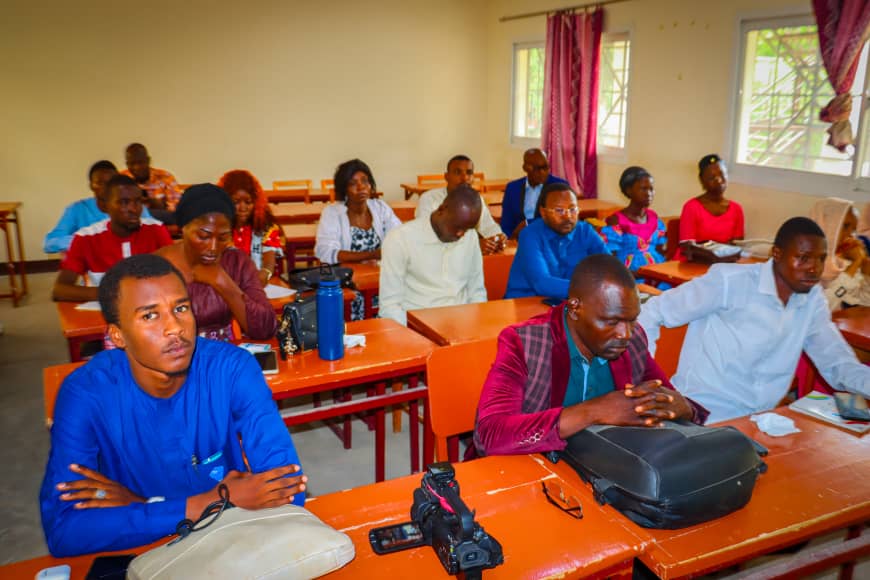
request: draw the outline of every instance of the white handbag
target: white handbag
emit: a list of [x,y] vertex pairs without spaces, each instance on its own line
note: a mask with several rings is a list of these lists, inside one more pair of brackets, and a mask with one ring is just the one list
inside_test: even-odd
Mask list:
[[163,580],[208,578],[213,579],[307,579],[319,577],[343,566],[355,557],[355,549],[349,537],[325,524],[306,509],[293,505],[287,505],[282,507],[258,510],[231,508],[217,512],[217,519],[203,528],[189,533],[184,537],[154,549],[135,558],[128,567],[127,578],[134,580]]

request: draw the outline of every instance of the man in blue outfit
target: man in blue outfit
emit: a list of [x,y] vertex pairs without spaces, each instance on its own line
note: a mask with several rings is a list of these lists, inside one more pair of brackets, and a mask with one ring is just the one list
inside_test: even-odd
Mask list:
[[[221,482],[227,486],[231,503],[248,510],[304,502],[305,481],[291,437],[282,422],[257,362],[249,353],[230,344],[198,338],[189,296],[181,274],[166,259],[146,253],[125,259],[106,273],[98,292],[110,339],[119,349],[102,352],[66,379],[57,397],[51,436],[51,450],[40,495],[43,527],[50,552],[57,557],[128,548],[149,543],[175,532],[177,524],[185,518],[196,520],[207,505],[218,498],[217,487]],[[251,471],[245,466],[242,445]]]
[[567,184],[553,183],[545,185],[538,200],[538,210],[542,219],[535,220],[520,233],[517,251],[510,271],[505,298],[515,298],[527,296],[541,296],[561,300],[567,299],[571,275],[577,264],[589,255],[607,253],[604,243],[592,227],[584,221],[578,221],[579,210],[576,196]]
[[[106,194],[106,184],[117,172],[115,165],[107,160],[102,160],[93,164],[89,171],[89,185],[94,196],[73,203],[66,207],[58,223],[45,237],[43,248],[46,253],[66,252],[70,247],[74,234],[81,229],[108,218],[103,201]],[[146,207],[142,213],[142,218],[152,218]]]
[[501,226],[503,232],[511,239],[517,239],[520,231],[527,225],[540,216],[537,210],[539,197],[545,184],[556,183],[568,184],[565,180],[550,174],[550,167],[546,154],[537,147],[526,151],[523,157],[523,167],[526,177],[512,181],[507,185],[503,196]]

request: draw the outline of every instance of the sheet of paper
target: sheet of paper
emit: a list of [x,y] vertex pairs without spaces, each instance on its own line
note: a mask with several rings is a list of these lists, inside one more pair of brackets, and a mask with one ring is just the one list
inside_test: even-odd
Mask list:
[[101,311],[100,305],[98,301],[89,301],[77,305],[75,308],[76,310],[91,311]]
[[272,284],[268,284],[264,289],[266,294],[269,299],[277,299],[292,296],[296,293],[296,290],[289,288]]

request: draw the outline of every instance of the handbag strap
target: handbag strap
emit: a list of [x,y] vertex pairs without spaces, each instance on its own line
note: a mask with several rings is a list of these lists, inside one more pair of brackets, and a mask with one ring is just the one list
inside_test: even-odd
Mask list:
[[228,487],[222,482],[218,487],[218,491],[219,499],[209,503],[196,521],[186,518],[177,524],[176,529],[177,538],[170,542],[168,545],[172,545],[180,541],[188,536],[193,532],[202,530],[208,527],[218,520],[225,509],[234,507],[230,500]]

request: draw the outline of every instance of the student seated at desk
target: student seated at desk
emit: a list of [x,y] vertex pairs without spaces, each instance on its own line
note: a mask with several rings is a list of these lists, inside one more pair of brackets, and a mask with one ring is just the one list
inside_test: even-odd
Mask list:
[[177,224],[182,230],[182,241],[162,249],[157,253],[169,260],[181,273],[187,284],[199,336],[219,340],[235,340],[231,320],[236,320],[244,333],[252,339],[268,339],[274,337],[277,327],[277,318],[261,284],[257,269],[250,257],[243,252],[232,247],[232,227],[235,209],[232,200],[224,190],[212,184],[198,184],[187,189],[176,209]]
[[132,143],[125,149],[125,158],[127,169],[122,171],[123,174],[133,178],[146,195],[145,203],[158,219],[168,224],[174,224],[174,212],[183,192],[172,173],[168,171],[151,166],[151,159],[146,147],[139,143]]
[[104,351],[66,378],[58,394],[51,433],[51,449],[40,494],[42,521],[49,552],[56,557],[130,548],[146,544],[175,532],[177,524],[185,518],[196,520],[208,504],[218,499],[217,485],[226,484],[232,504],[247,509],[269,508],[289,503],[303,504],[306,477],[301,475],[299,460],[291,438],[278,413],[259,367],[251,355],[232,345],[197,338],[191,303],[183,277],[165,258],[146,254],[126,259],[108,271],[100,286],[100,305],[116,350]]
[[480,218],[482,203],[481,195],[467,184],[461,184],[449,193],[438,209],[427,218],[419,218],[403,224],[389,233],[384,241],[379,284],[381,317],[393,319],[405,326],[407,310],[481,302],[488,300],[484,284],[482,257],[475,235],[466,235],[468,231],[473,231]]
[[819,282],[827,251],[824,233],[810,218],[796,217],[786,221],[777,231],[770,261],[754,264],[716,264],[704,275],[647,300],[638,319],[647,332],[652,351],[658,338],[660,325],[671,328],[689,324],[673,383],[679,391],[704,405],[710,412],[709,421],[716,422],[771,409],[778,405],[790,387],[801,352],[805,351],[828,382],[837,388],[870,396],[870,369],[861,364],[834,324]]
[[[415,213],[416,218],[426,218],[441,205],[448,193],[461,184],[472,185],[474,174],[474,165],[471,159],[464,155],[457,155],[449,159],[444,177],[447,183],[446,187],[430,190],[421,195]],[[488,255],[498,253],[504,250],[506,239],[499,226],[493,219],[487,204],[483,202],[480,220],[475,228],[478,234],[481,251],[484,255]]]
[[[124,258],[137,254],[151,253],[172,243],[168,231],[160,222],[151,218],[142,218],[142,192],[131,178],[116,173],[107,182],[102,204],[110,217],[79,230],[75,235],[69,250],[62,262],[53,289],[52,298],[57,301],[88,301],[97,299],[97,286],[106,271]],[[76,284],[80,279],[89,282],[88,286]]]
[[543,296],[560,300],[567,298],[570,278],[577,264],[587,256],[607,252],[604,242],[591,225],[578,219],[577,197],[567,184],[554,183],[545,185],[538,200],[540,219],[534,221],[520,232],[518,247],[510,270],[505,299],[529,296]]
[[852,201],[836,198],[826,198],[816,202],[811,209],[810,216],[821,228],[825,233],[828,245],[828,251],[821,283],[830,308],[836,310],[851,306],[870,306],[870,262],[863,242],[855,236],[858,220],[858,216]]
[[[66,207],[58,223],[45,237],[43,248],[46,253],[66,252],[69,248],[75,233],[79,230],[109,217],[105,212],[102,199],[105,195],[105,187],[111,177],[118,173],[113,162],[102,160],[93,164],[88,172],[89,184],[93,196],[76,202]],[[146,207],[141,215],[146,218],[152,217]]]
[[[334,175],[335,196],[337,203],[326,206],[321,215],[316,234],[315,256],[323,263],[356,262],[380,259],[382,243],[388,232],[400,226],[401,222],[388,204],[381,199],[372,195],[376,190],[376,184],[371,170],[367,164],[357,158],[338,165]],[[362,320],[364,316],[364,304],[362,294],[356,291],[356,296],[351,305],[351,320]],[[378,296],[373,298],[377,305]]]
[[630,201],[628,206],[608,217],[606,221],[607,225],[600,232],[608,250],[621,259],[632,273],[642,266],[665,261],[664,248],[666,241],[666,229],[664,224],[650,207],[655,193],[652,176],[642,167],[632,166],[624,170],[619,181],[620,190]]
[[474,435],[475,446],[480,454],[523,454],[563,449],[567,438],[591,424],[655,426],[662,420],[687,419],[703,424],[707,411],[673,390],[667,378],[648,352],[646,335],[637,323],[640,305],[635,279],[618,258],[607,254],[588,256],[575,269],[571,277],[567,302],[527,321],[507,327],[499,336],[497,355],[481,393]]
[[538,202],[544,186],[553,183],[568,184],[565,180],[551,174],[549,162],[546,155],[541,149],[534,148],[524,151],[522,169],[526,173],[526,177],[509,182],[506,186],[503,198],[502,211],[502,217],[500,223],[503,233],[511,239],[517,239],[521,230],[540,216]]
[[260,183],[250,172],[243,170],[232,170],[222,175],[217,185],[231,195],[235,208],[235,221],[233,229],[233,246],[250,256],[258,270],[261,283],[264,287],[268,284],[276,269],[277,259],[283,257],[283,245],[280,229],[275,222]]
[[[741,205],[724,197],[728,182],[726,165],[719,155],[711,154],[703,157],[698,163],[700,180],[704,193],[687,201],[684,205],[680,216],[679,233],[679,240],[715,241],[722,243],[730,243],[744,237],[744,215]],[[684,259],[678,247],[675,259]]]

